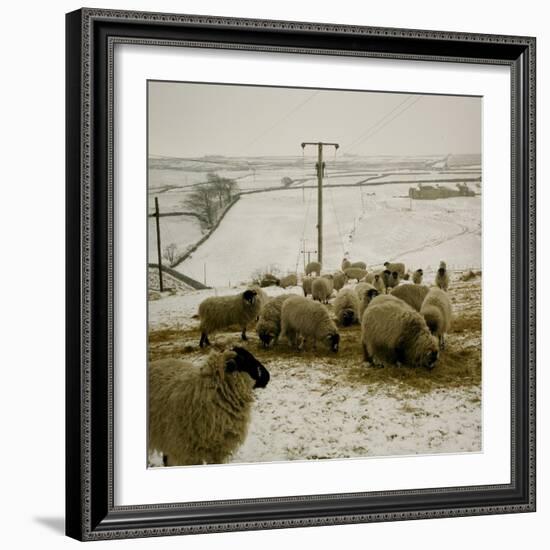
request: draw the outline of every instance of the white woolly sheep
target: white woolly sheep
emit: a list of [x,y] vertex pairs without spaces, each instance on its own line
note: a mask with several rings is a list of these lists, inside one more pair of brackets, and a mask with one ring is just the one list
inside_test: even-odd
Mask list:
[[338,352],[340,337],[335,324],[331,319],[327,310],[323,305],[319,303],[300,296],[293,296],[285,301],[282,308],[281,319],[281,335],[285,335],[288,338],[289,344],[295,347],[301,347],[299,340],[300,338],[306,341],[311,339],[314,350],[318,340],[323,341],[334,352]]
[[413,274],[413,283],[417,285],[418,285],[422,284],[423,274],[423,270],[421,269],[417,269]]
[[238,447],[245,441],[251,416],[251,406],[254,400],[253,388],[264,388],[270,379],[268,370],[251,354],[243,348],[235,347],[232,351],[212,352],[201,366],[176,358],[163,359],[151,362],[148,369],[149,417],[149,449],[162,452],[164,464],[169,466],[178,465],[217,464],[225,462]]
[[327,304],[330,296],[331,296],[333,287],[332,285],[332,281],[323,277],[318,277],[313,280],[312,285],[312,296],[314,300]]
[[362,279],[367,276],[367,271],[364,269],[355,267],[351,267],[344,270],[344,272],[347,279],[347,280],[354,279],[358,282]]
[[[369,281],[378,292],[380,294],[384,294],[386,291],[386,287],[384,281],[380,273],[375,273],[373,276],[372,281]],[[367,277],[367,282],[369,282],[368,279]]]
[[430,289],[426,285],[405,284],[397,287],[392,290],[391,295],[392,295],[402,300],[412,307],[417,311],[420,311],[423,302]]
[[341,326],[349,326],[359,322],[359,298],[356,292],[351,289],[347,288],[339,291],[333,303],[334,309],[334,313],[338,321]]
[[433,287],[428,292],[421,306],[420,312],[424,317],[428,327],[433,335],[439,339],[440,348],[443,349],[445,346],[445,335],[450,331],[452,320],[452,308],[450,300],[446,292],[439,288]]
[[308,294],[312,294],[312,286],[313,280],[314,278],[310,276],[304,276],[302,280],[302,286],[304,294],[307,298]]
[[321,271],[321,264],[318,262],[309,262],[306,267],[305,274],[308,275],[314,273],[318,276],[320,275]]
[[431,334],[423,316],[403,301],[391,295],[381,295],[373,299],[363,316],[361,326],[361,339],[365,361],[371,363],[384,366],[399,363],[413,367],[422,367],[433,368],[438,358],[438,342]]
[[346,277],[344,273],[342,272],[337,272],[333,274],[333,282],[334,290],[338,291],[344,287],[346,282]]
[[384,263],[385,269],[386,269],[392,272],[396,271],[397,272],[399,273],[400,278],[403,278],[406,272],[405,265],[404,263],[394,263],[386,262]]
[[290,274],[286,276],[281,278],[280,281],[279,286],[285,289],[292,286],[296,286],[297,284],[297,278],[296,274]]
[[201,336],[199,344],[201,348],[210,344],[208,334],[216,330],[236,325],[241,328],[241,336],[242,340],[247,340],[246,331],[248,325],[252,322],[257,319],[264,301],[265,293],[258,288],[250,288],[239,294],[228,296],[215,296],[207,298],[200,303],[198,312],[200,320],[200,324]]
[[386,290],[386,294],[392,288],[397,287],[400,281],[399,272],[386,269],[382,272],[382,277]]
[[360,282],[355,286],[354,290],[358,297],[359,301],[359,319],[361,319],[363,315],[364,311],[369,304],[373,298],[379,295],[379,291],[375,287],[369,283],[365,282]]
[[445,262],[441,261],[439,269],[437,271],[434,284],[438,287],[447,292],[449,285],[449,276],[447,271]]
[[263,344],[263,346],[267,348],[271,343],[276,344],[281,330],[281,311],[284,301],[294,294],[284,294],[273,298],[270,298],[261,310],[260,317],[256,325],[256,331]]
[[367,269],[367,267],[366,263],[361,261],[356,261],[358,262],[352,262],[350,266],[349,267],[353,268],[357,268],[365,270]]

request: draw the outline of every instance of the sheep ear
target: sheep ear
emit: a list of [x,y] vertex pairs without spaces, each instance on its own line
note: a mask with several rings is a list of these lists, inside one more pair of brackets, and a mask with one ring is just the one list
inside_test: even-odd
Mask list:
[[368,295],[369,299],[371,299],[379,295],[379,292],[375,289],[369,289],[367,293],[367,297]]
[[238,367],[237,363],[234,358],[227,360],[225,363],[225,371],[229,373],[232,373],[236,371]]

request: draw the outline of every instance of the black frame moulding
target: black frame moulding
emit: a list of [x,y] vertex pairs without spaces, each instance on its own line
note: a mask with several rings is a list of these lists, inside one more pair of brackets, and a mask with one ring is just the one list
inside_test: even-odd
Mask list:
[[[308,23],[90,9],[82,9],[66,15],[66,229],[66,343],[66,535],[85,540],[260,529],[535,511],[535,38]],[[116,43],[131,43],[297,53],[507,65],[511,73],[511,163],[512,235],[511,265],[512,331],[511,483],[504,485],[302,496],[185,504],[115,506],[113,496],[113,385],[113,147],[113,50]]]

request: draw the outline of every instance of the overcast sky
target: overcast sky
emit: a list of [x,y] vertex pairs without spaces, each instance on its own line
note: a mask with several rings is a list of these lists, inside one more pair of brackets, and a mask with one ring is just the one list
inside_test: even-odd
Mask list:
[[301,155],[300,142],[305,141],[337,141],[341,147],[339,154],[348,153],[363,155],[433,155],[481,153],[481,99],[476,97],[418,95],[357,91],[343,91],[164,82],[149,82],[149,155],[188,157],[208,155],[245,156],[276,155]]

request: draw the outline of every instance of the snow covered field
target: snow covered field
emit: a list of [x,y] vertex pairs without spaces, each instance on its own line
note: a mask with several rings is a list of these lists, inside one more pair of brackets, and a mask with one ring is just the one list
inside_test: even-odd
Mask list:
[[[254,331],[249,331],[248,347],[271,372],[271,380],[266,388],[258,390],[248,439],[230,460],[237,463],[332,458],[473,452],[482,451],[481,398],[481,282],[479,278],[466,282],[454,278],[450,292],[456,319],[445,349],[434,371],[401,367],[373,368],[362,362],[358,326],[341,330],[342,341],[338,355],[324,350],[295,352],[282,340],[275,349],[263,350]],[[236,293],[238,289],[220,289],[189,292],[182,291],[149,303],[150,332],[149,353],[151,360],[167,356],[184,357],[192,361],[202,361],[206,352],[198,347],[198,320],[193,318],[199,304],[207,295]],[[240,344],[239,332],[236,328],[213,337],[216,346]],[[151,465],[161,466],[158,455],[151,455]],[[266,290],[272,295],[281,294],[281,289],[271,287]]]
[[[327,271],[338,269],[346,251],[355,260],[363,260],[370,266],[381,265],[384,261],[398,259],[417,267],[437,266],[442,258],[460,267],[481,267],[481,196],[422,201],[412,201],[405,197],[410,186],[405,184],[355,187],[327,187],[324,192],[324,267]],[[228,286],[250,281],[253,271],[275,264],[282,272],[303,272],[303,237],[310,249],[315,249],[316,237],[316,189],[287,189],[279,191],[244,195],[228,213],[220,226],[205,243],[176,269],[186,275],[201,281],[206,267],[207,284],[213,286]]]
[[[422,201],[407,198],[411,183],[380,183],[379,175],[386,181],[432,179],[443,184],[445,180],[481,176],[481,171],[472,158],[467,163],[439,172],[421,167],[423,162],[384,158],[369,162],[348,160],[330,169],[324,183],[324,272],[339,269],[344,254],[367,263],[370,268],[380,267],[385,260],[406,262],[408,269],[424,268],[426,284],[431,284],[439,262],[444,259],[454,277],[449,291],[456,317],[446,348],[434,370],[404,368],[375,368],[363,363],[358,326],[341,329],[341,345],[337,355],[322,350],[297,352],[281,341],[274,349],[263,350],[252,328],[247,346],[272,373],[268,387],[258,391],[248,438],[231,460],[238,463],[251,462],[473,452],[482,451],[481,390],[481,279],[459,280],[459,269],[481,270],[481,195]],[[174,269],[213,288],[197,291],[174,284],[172,292],[150,294],[149,309],[149,358],[178,357],[200,362],[208,351],[199,349],[198,306],[206,296],[240,293],[260,270],[303,273],[305,256],[300,251],[316,249],[317,195],[316,183],[310,167],[302,171],[292,159],[276,161],[265,158],[257,167],[255,175],[237,166],[216,172],[225,177],[236,177],[243,194],[204,243]],[[203,236],[194,217],[176,216],[160,218],[164,245],[175,242],[182,252]],[[186,188],[161,186],[183,176],[180,162],[169,176],[170,170],[157,170],[164,179],[150,188],[149,200],[158,194],[161,211],[184,212]],[[236,327],[210,337],[217,347],[240,344],[240,329]],[[252,189],[280,186],[282,177],[292,177],[296,182],[287,188],[246,194]],[[154,226],[149,226],[150,252],[156,251]],[[198,171],[188,178],[188,183],[200,181],[207,173]],[[272,296],[284,290],[272,286],[265,291]],[[162,465],[157,455],[151,456],[152,465]],[[482,187],[472,183],[469,187],[479,193]],[[300,286],[286,291],[302,294]]]

